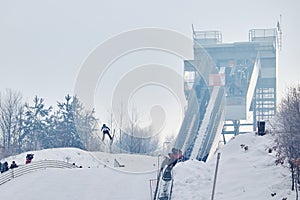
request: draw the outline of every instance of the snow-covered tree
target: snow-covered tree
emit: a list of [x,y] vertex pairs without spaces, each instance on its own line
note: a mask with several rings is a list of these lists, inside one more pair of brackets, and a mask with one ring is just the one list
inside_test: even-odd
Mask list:
[[4,149],[4,156],[7,156],[16,153],[17,149],[16,149],[14,144],[16,144],[18,140],[17,137],[18,139],[19,131],[18,133],[19,127],[18,118],[21,114],[23,110],[24,105],[22,102],[22,95],[18,92],[14,91],[10,89],[8,89],[0,95],[0,140],[2,141],[2,145]]
[[103,150],[104,148],[100,138],[98,134],[99,130],[98,124],[98,120],[95,116],[96,113],[94,109],[90,110],[86,110],[84,106],[76,96],[74,96],[73,99],[72,104],[76,111],[74,116],[75,116],[76,127],[81,141],[83,145],[84,149],[96,151],[94,150]]
[[122,143],[117,144],[121,146],[118,147],[120,148],[124,151],[132,153],[145,154],[153,152],[157,150],[159,141],[157,137],[152,135],[152,132],[150,128],[146,128],[142,129],[137,127],[134,128],[134,134],[130,134],[131,130],[132,131],[132,127],[124,130],[128,130],[126,131],[122,131],[121,135],[121,139]]
[[54,111],[52,106],[46,107],[43,98],[35,97],[32,104],[27,103],[23,104],[21,100],[22,99],[20,93],[10,90],[6,90],[0,97],[0,146],[3,146],[4,150],[4,156],[20,153],[24,151],[61,147],[74,147],[91,150],[102,150],[101,141],[96,133],[97,133],[97,121],[94,110],[90,111],[85,110],[82,104],[77,97],[66,96],[63,102],[57,102],[58,110]]
[[143,128],[142,129],[139,125],[139,118],[138,111],[134,108],[132,109],[131,114],[131,118],[129,119],[125,117],[123,120],[123,111],[122,106],[121,104],[121,109],[120,118],[121,126],[119,132],[119,142],[115,145],[122,151],[128,152],[131,153],[146,154],[154,152],[158,149],[159,138],[157,136],[153,136],[153,128],[150,126]]
[[294,161],[300,158],[300,84],[296,87],[292,87],[288,88],[286,95],[283,97],[279,107],[279,110],[276,116],[276,125],[275,132],[277,135],[276,139],[278,151],[278,161],[282,163],[282,162],[287,161],[290,167],[292,175],[292,190],[296,189],[295,184],[300,183],[299,176],[299,165],[296,165]]
[[83,143],[80,138],[80,134],[77,128],[77,124],[76,118],[79,118],[76,116],[79,116],[82,109],[82,107],[79,101],[76,97],[72,98],[70,95],[66,95],[68,96],[65,96],[65,102],[58,102],[57,106],[58,106],[59,110],[58,111],[58,115],[57,120],[58,118],[57,130],[56,128],[57,134],[58,144],[62,147],[69,147],[84,148]]
[[72,97],[68,94],[65,98],[65,102],[58,102],[58,107],[59,109],[55,118],[56,119],[55,128],[57,143],[61,147],[74,147],[91,150],[99,150],[99,148],[96,148],[96,145],[100,145],[100,141],[96,134],[97,128],[97,120],[95,116],[95,111],[93,110],[91,111],[85,110],[82,104],[76,96]]
[[45,128],[43,136],[40,141],[42,145],[43,148],[53,148],[60,147],[58,141],[58,130],[57,132],[58,124],[58,118],[57,113],[51,113],[45,120]]
[[23,128],[25,136],[24,137],[27,143],[25,148],[28,150],[38,150],[44,148],[44,142],[47,141],[47,129],[51,124],[47,123],[47,120],[52,110],[51,106],[47,108],[45,106],[44,99],[42,98],[38,98],[36,95],[33,101],[33,105],[30,105],[26,103],[25,108],[23,123]]

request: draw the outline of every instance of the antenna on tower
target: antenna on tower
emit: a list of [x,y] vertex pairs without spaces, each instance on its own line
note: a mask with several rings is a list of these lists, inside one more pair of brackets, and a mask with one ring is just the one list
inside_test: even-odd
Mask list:
[[282,23],[282,16],[280,13],[280,17],[278,22],[277,20],[277,28],[278,36],[277,41],[279,50],[283,49],[282,48],[282,27],[281,29]]
[[193,37],[194,39],[195,37],[195,32],[193,24],[192,25]]

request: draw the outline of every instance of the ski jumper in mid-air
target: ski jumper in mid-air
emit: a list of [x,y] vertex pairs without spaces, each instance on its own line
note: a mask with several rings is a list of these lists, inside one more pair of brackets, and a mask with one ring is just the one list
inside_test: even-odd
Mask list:
[[110,133],[110,128],[105,125],[107,124],[103,124],[102,128],[101,129],[101,130],[103,134],[102,140],[106,139],[105,138],[106,133],[109,137],[111,141],[113,139]]

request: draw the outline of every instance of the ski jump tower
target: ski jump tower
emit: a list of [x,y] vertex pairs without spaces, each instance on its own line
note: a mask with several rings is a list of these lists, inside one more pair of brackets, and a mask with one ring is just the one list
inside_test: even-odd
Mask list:
[[195,31],[193,27],[194,53],[194,60],[184,60],[185,93],[188,104],[180,131],[175,144],[175,147],[182,149],[187,159],[191,159],[206,160],[213,153],[221,141],[225,141],[224,134],[238,134],[243,133],[244,126],[256,130],[257,121],[267,120],[273,117],[276,112],[277,94],[277,70],[278,66],[277,61],[278,50],[281,46],[281,31],[278,23],[277,28],[265,29],[254,29],[249,31],[249,42],[222,43],[222,34],[218,31]]

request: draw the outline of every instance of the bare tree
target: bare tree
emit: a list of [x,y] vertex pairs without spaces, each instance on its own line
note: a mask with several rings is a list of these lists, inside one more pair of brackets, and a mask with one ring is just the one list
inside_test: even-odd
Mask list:
[[97,121],[98,121],[95,116],[95,112],[93,109],[92,111],[82,110],[76,117],[76,126],[79,132],[80,137],[85,148],[85,149],[90,150],[99,150],[99,146],[101,145],[100,140],[97,136],[97,131],[99,130],[97,127]]
[[4,156],[7,156],[12,154],[16,151],[13,144],[17,142],[17,137],[19,133],[18,130],[18,124],[19,126],[18,119],[19,117],[23,111],[24,105],[22,102],[22,96],[20,92],[17,92],[10,89],[6,89],[0,96],[0,123],[1,137],[4,150]]
[[150,128],[146,128],[142,129],[137,126],[134,129],[134,134],[135,135],[131,134],[130,135],[131,127],[126,129],[122,133],[121,137],[122,141],[122,145],[120,148],[124,151],[132,153],[147,154],[151,153],[157,150],[158,146],[158,137],[152,135],[152,132]]
[[153,134],[153,128],[150,126],[142,128],[139,126],[140,122],[140,118],[137,109],[133,106],[131,110],[130,117],[125,115],[125,118],[123,115],[123,106],[121,103],[120,124],[120,125],[124,127],[120,127],[119,140],[121,141],[117,144],[116,144],[120,149],[120,151],[123,151],[131,153],[147,154],[152,153],[156,151],[158,147],[159,139],[156,135]]
[[283,98],[279,107],[279,110],[276,116],[276,128],[275,132],[277,135],[276,139],[278,151],[278,158],[277,162],[280,163],[287,161],[289,165],[291,171],[292,179],[292,191],[296,188],[297,198],[298,200],[298,193],[297,189],[300,182],[299,177],[299,165],[296,161],[300,159],[300,84],[296,87],[292,87],[288,88],[287,92],[284,98]]
[[150,152],[154,152],[157,149],[158,145],[158,138],[152,135],[153,131],[150,125],[150,127],[141,128],[139,125],[139,116],[137,110],[138,109],[133,108],[131,112],[131,117],[130,121],[128,118],[126,125],[127,124],[123,130],[120,140],[122,140],[122,146],[120,146],[121,149],[131,153],[136,153],[145,154]]

